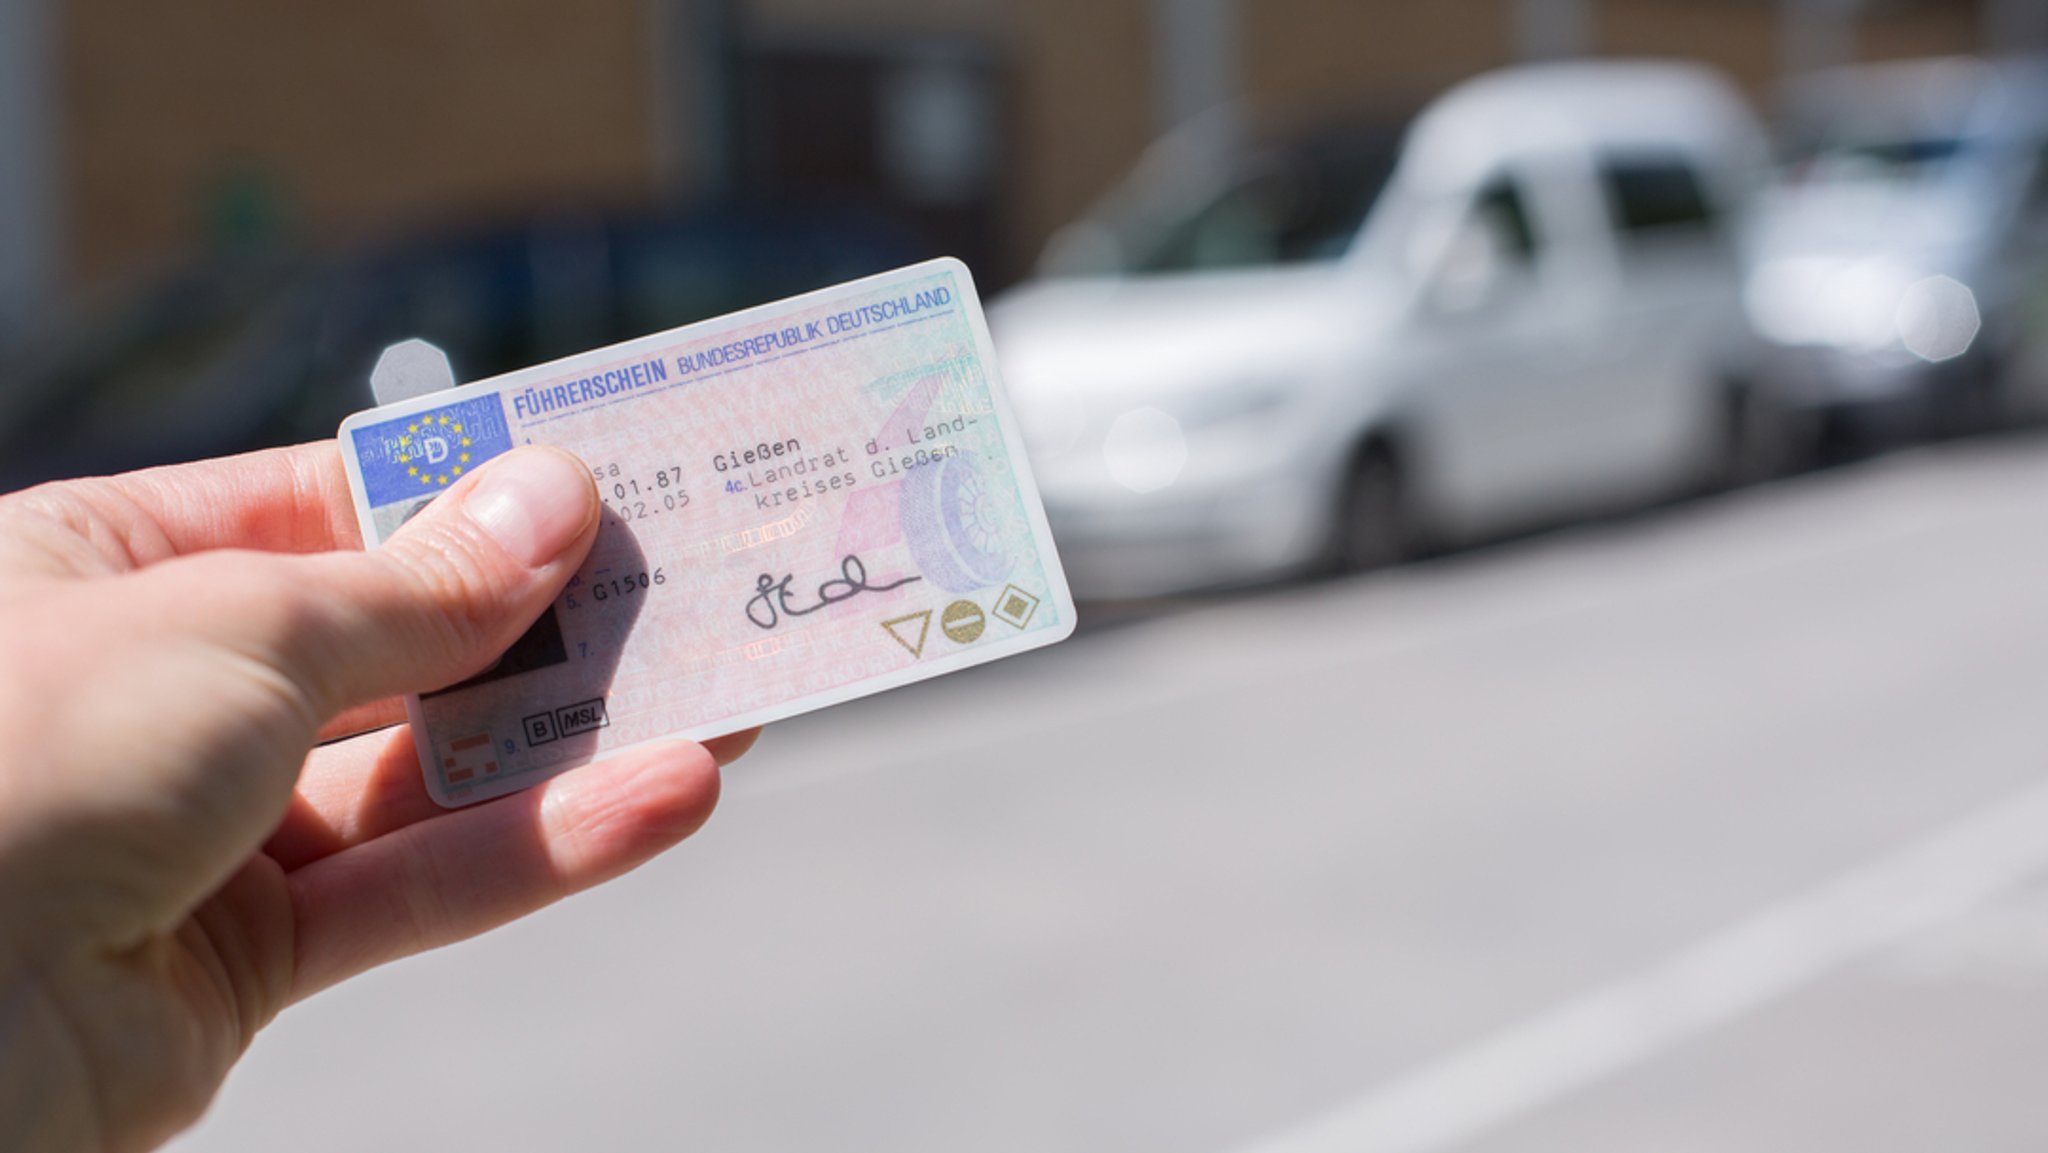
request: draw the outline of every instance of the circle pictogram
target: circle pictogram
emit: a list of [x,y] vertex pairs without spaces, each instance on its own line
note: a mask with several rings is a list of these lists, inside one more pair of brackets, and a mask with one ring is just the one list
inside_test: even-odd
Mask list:
[[980,638],[986,626],[986,619],[982,609],[972,601],[960,600],[948,605],[941,617],[942,630],[949,639],[959,644],[969,644]]

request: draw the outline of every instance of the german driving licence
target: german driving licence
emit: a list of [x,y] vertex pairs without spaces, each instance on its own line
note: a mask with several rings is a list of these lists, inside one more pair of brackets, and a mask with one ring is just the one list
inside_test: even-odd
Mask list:
[[406,701],[429,793],[443,806],[461,806],[528,787],[570,768],[662,737],[714,737],[1041,647],[1071,634],[1075,610],[1004,392],[979,301],[966,266],[950,259],[930,262],[356,414],[342,424],[339,441],[367,546],[377,546],[461,477],[517,445],[552,444],[574,452],[587,464],[603,498],[601,528],[587,562],[534,625],[491,667],[461,683]]

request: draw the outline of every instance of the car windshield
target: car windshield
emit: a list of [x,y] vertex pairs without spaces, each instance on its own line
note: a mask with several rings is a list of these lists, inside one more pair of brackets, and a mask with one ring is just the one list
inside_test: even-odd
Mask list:
[[1089,223],[1114,240],[1114,257],[1092,271],[1137,275],[1190,272],[1334,260],[1347,251],[1388,181],[1396,158],[1392,137],[1380,139],[1349,139],[1315,146],[1242,153],[1221,178],[1191,195],[1185,186],[1158,189],[1154,195],[1128,196]]

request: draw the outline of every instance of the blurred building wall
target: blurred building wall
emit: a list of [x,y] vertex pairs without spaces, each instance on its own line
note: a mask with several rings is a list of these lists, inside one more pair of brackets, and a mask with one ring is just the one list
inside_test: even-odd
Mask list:
[[1014,258],[1021,268],[1047,236],[1066,223],[1116,180],[1153,138],[1160,118],[1153,104],[1155,66],[1150,4],[1143,0],[1027,0],[1013,11],[1013,55],[1018,62],[1013,118],[1017,198],[1010,241]]
[[[718,190],[746,192],[747,163],[762,180],[813,181],[902,200],[948,235],[983,239],[998,281],[1027,267],[1039,244],[1116,180],[1160,129],[1212,96],[1234,93],[1274,127],[1403,115],[1460,78],[1516,60],[1572,53],[1703,57],[1767,96],[1781,67],[1787,6],[1814,0],[881,0],[361,0],[341,5],[279,5],[258,0],[189,0],[173,6],[102,0],[30,0],[52,7],[63,266],[72,285],[95,285],[212,244],[248,243],[287,231],[329,242],[537,210],[603,207]],[[1843,0],[1850,52],[1863,57],[1969,50],[1981,44],[1988,8],[2041,0]],[[868,142],[880,158],[809,156],[827,136],[765,142],[760,135],[803,129],[807,98],[828,118],[868,134],[987,131],[997,155],[975,186],[946,178],[947,153],[921,140]],[[985,88],[992,111],[919,117],[919,93],[970,95]],[[750,118],[740,106],[747,79],[776,96]],[[846,99],[891,104],[849,117]]]
[[57,131],[51,87],[54,68],[46,49],[50,36],[49,0],[7,0],[0,4],[0,338],[40,311],[57,283],[60,252],[57,176]]
[[1593,15],[1592,0],[1515,0],[1512,9],[1516,55],[1523,60],[1563,59],[1587,55],[1593,51]]
[[1989,30],[1984,9],[1976,3],[1921,3],[1876,6],[1861,14],[1854,27],[1852,55],[1855,60],[1877,60],[1957,53],[2006,52],[2021,46],[1986,39]]
[[1595,51],[1604,55],[1631,56],[1680,56],[1700,60],[1723,69],[1755,96],[1767,98],[1780,72],[1779,43],[1784,15],[1779,4],[1736,1],[1709,5],[1695,0],[1595,0]]
[[1158,131],[1167,131],[1218,106],[1234,101],[1239,93],[1238,45],[1240,41],[1240,0],[1153,0],[1150,23],[1153,46],[1154,113]]
[[1434,3],[1359,3],[1354,0],[1248,0],[1244,13],[1245,97],[1257,114],[1281,127],[1331,118],[1379,113],[1396,116],[1411,112],[1435,93],[1471,75],[1510,63],[1515,57],[1514,4],[1509,0],[1440,0]]
[[96,283],[213,241],[235,242],[272,229],[300,229],[322,238],[346,238],[391,227],[565,203],[613,201],[647,194],[661,180],[652,137],[656,106],[652,58],[644,49],[648,15],[642,0],[491,0],[354,0],[339,4],[278,4],[260,0],[185,0],[171,5],[120,0],[66,0],[60,36],[68,268],[77,282]]
[[2048,4],[2040,0],[1985,0],[1984,35],[1986,41],[2010,51],[2036,53],[2048,50]]

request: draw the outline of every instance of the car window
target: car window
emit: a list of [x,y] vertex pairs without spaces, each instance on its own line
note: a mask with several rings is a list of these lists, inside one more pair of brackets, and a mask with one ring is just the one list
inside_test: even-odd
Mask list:
[[1676,156],[1625,156],[1605,158],[1600,165],[1601,178],[1617,230],[1632,239],[1711,233],[1718,219],[1695,168],[1686,159]]
[[1505,175],[1496,176],[1483,185],[1474,198],[1436,266],[1429,292],[1433,307],[1444,317],[1473,313],[1504,292],[1526,293],[1535,283],[1533,267],[1539,246],[1519,183]]
[[1269,151],[1245,156],[1228,182],[1190,206],[1168,209],[1162,204],[1134,204],[1124,216],[1099,222],[1120,239],[1123,272],[1138,274],[1198,271],[1335,260],[1349,249],[1390,176],[1395,158],[1391,140],[1375,138],[1321,146]]
[[1494,233],[1500,242],[1500,254],[1518,265],[1533,265],[1538,253],[1537,236],[1531,222],[1525,198],[1517,181],[1505,175],[1497,175],[1484,187],[1475,200],[1474,212]]

